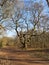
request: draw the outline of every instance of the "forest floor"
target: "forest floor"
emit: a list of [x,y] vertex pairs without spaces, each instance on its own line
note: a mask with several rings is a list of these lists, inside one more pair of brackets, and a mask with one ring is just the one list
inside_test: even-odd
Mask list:
[[[18,50],[11,48],[13,49],[7,48],[1,48],[0,51],[0,65],[49,65],[49,60],[46,55],[46,52],[37,52],[35,49],[35,52],[32,50],[27,51],[29,50],[26,51],[22,50]],[[43,56],[40,55],[44,54],[43,55]],[[45,55],[45,56],[44,57],[44,55]]]

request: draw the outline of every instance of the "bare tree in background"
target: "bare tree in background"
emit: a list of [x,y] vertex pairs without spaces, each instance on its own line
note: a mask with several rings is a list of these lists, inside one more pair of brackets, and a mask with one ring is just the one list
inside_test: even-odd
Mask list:
[[[30,2],[31,3],[30,6],[24,6],[24,2],[23,1],[22,2],[18,0],[1,0],[1,3],[0,6],[1,6],[2,11],[0,16],[0,24],[2,24],[3,23],[2,20],[4,20],[4,19],[11,19],[13,23],[15,24],[15,30],[17,34],[17,40],[19,41],[20,45],[22,45],[22,48],[25,48],[26,47],[27,48],[27,45],[26,45],[28,43],[29,44],[33,42],[34,43],[35,41],[37,41],[37,43],[35,44],[35,47],[38,47],[36,45],[38,45],[38,39],[40,39],[40,40],[44,38],[41,36],[42,33],[45,32],[46,26],[48,30],[48,27],[49,27],[48,22],[49,22],[49,17],[48,16],[43,14],[44,7],[41,2],[38,3],[38,2],[33,2],[32,1]],[[30,24],[32,25],[32,27],[31,30],[29,30],[29,26],[31,27]],[[41,28],[44,30],[42,32],[40,32],[41,31]],[[18,30],[19,27],[21,29],[21,31]],[[10,23],[9,25],[11,28],[14,28],[10,26]],[[27,14],[26,16],[25,14]],[[20,20],[22,21],[20,22]],[[23,30],[25,30],[25,32]],[[40,36],[42,37],[40,38]],[[33,40],[32,42],[31,40]],[[41,47],[42,45],[40,45]],[[24,24],[25,21],[25,24]],[[23,8],[23,7],[25,7]],[[47,23],[45,24],[45,23]],[[27,25],[25,26],[25,25]],[[28,26],[28,25],[30,25]],[[25,30],[25,29],[27,29]],[[26,30],[28,30],[26,31]],[[29,15],[30,14],[30,15]],[[30,16],[30,17],[29,16]],[[28,18],[29,17],[29,18]],[[21,23],[22,23],[22,24]],[[39,37],[38,37],[39,36]],[[45,40],[45,39],[44,39]],[[18,42],[17,42],[18,43]],[[41,42],[40,42],[41,43]],[[34,45],[34,44],[33,44]]]

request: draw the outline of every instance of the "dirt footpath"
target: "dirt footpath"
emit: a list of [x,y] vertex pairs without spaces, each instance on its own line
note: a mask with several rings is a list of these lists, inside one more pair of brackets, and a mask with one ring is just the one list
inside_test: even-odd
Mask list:
[[33,52],[31,52],[27,53],[29,52],[20,51],[16,51],[14,52],[10,50],[4,49],[5,50],[0,50],[0,65],[49,65],[49,60],[43,58],[39,58],[35,56],[32,56],[29,54]]

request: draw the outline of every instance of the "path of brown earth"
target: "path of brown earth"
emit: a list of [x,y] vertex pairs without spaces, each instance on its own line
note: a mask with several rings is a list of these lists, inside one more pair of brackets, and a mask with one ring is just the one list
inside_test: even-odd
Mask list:
[[[0,60],[4,61],[9,60],[7,61],[7,64],[5,63],[5,65],[10,65],[10,64],[8,64],[9,61],[10,63],[11,61],[11,65],[44,65],[49,65],[49,60],[42,58],[35,57],[31,57],[28,53],[24,52],[20,51],[22,52],[13,52],[15,53],[11,52],[9,51],[11,50],[7,51],[9,50],[5,51],[1,51],[0,49]],[[2,65],[1,63],[0,65]],[[30,51],[30,53],[31,53],[31,52]]]

